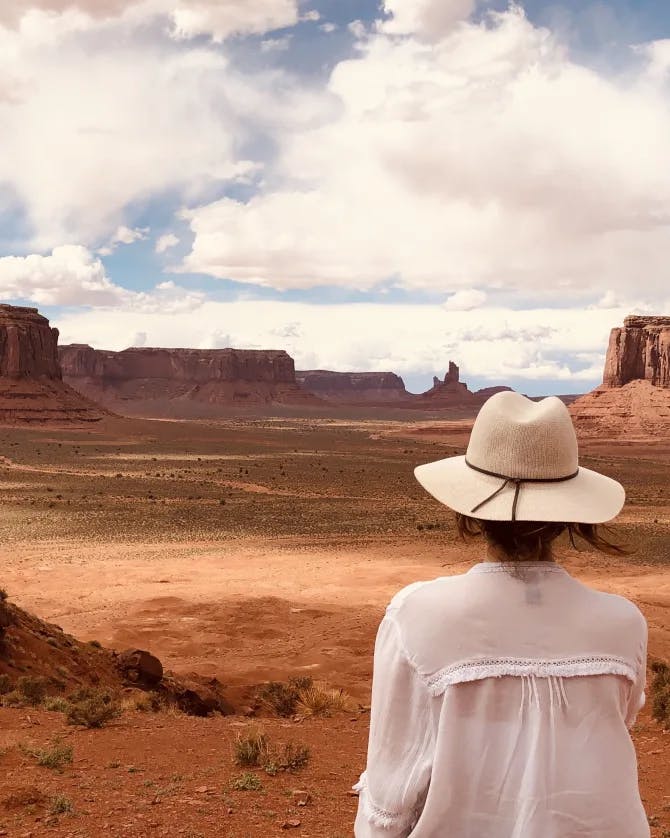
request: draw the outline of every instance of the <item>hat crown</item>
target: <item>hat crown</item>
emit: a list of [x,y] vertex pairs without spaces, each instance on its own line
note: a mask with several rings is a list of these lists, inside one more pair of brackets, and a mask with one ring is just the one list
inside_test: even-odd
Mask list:
[[497,474],[520,479],[548,480],[569,476],[578,469],[578,446],[575,432],[570,415],[564,403],[556,397],[549,397],[535,402],[515,392],[505,391],[493,396],[485,402],[475,421],[467,449],[467,461],[474,467]]

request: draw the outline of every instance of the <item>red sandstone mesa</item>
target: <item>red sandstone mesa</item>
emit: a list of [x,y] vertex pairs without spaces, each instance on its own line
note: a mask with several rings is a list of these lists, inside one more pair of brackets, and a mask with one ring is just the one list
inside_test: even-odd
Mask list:
[[399,404],[412,398],[411,394],[407,392],[402,378],[392,372],[339,372],[327,370],[296,371],[296,380],[303,389],[321,398],[334,402],[350,404]]
[[461,382],[459,368],[453,361],[449,361],[448,370],[443,379],[433,377],[433,387],[424,393],[414,394],[407,391],[402,378],[393,372],[338,372],[327,370],[296,371],[296,379],[304,389],[331,403],[341,405],[368,405],[430,410],[445,408],[477,409],[487,398],[497,392],[511,389],[507,387],[490,387],[472,393],[465,383]]
[[670,316],[629,316],[624,319],[624,326],[611,329],[602,385],[574,402],[570,409],[578,432],[586,436],[634,437],[645,438],[666,435],[670,430]]
[[80,392],[113,409],[133,415],[146,415],[191,418],[216,415],[216,406],[252,404],[319,404],[318,399],[302,390],[296,382],[293,359],[283,350],[268,350],[131,348],[118,352],[92,349],[89,345],[74,344],[60,347],[59,356],[65,380]]
[[627,316],[624,321],[624,326],[612,329],[606,358],[603,385],[607,387],[620,387],[634,380],[645,380],[655,386],[670,387],[670,317],[662,316],[645,317],[641,316]]
[[4,305],[0,305],[0,421],[25,423],[97,421],[105,415],[105,411],[90,402],[63,382],[57,352],[58,330],[50,327],[47,319],[39,314],[37,309]]

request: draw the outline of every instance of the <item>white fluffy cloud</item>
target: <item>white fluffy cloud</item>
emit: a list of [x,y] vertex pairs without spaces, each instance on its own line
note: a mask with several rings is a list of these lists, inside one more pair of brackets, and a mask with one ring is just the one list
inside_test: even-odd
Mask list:
[[464,289],[451,295],[444,304],[444,308],[449,311],[468,311],[483,306],[487,299],[487,294],[481,290],[475,289]]
[[180,240],[177,236],[172,233],[161,235],[158,239],[155,246],[155,252],[159,254],[162,253],[178,244]]
[[271,301],[203,302],[194,309],[168,313],[157,304],[152,310],[129,305],[116,310],[67,313],[59,319],[63,342],[87,342],[99,348],[122,349],[133,344],[136,334],[144,332],[147,345],[209,348],[223,346],[252,349],[285,349],[294,357],[297,369],[386,370],[409,376],[443,374],[451,358],[460,365],[464,380],[473,377],[492,383],[505,383],[520,378],[541,391],[543,378],[564,381],[563,392],[580,392],[600,381],[609,329],[621,321],[631,308],[581,310],[538,308],[522,311],[498,307],[468,312],[446,311],[441,305],[379,304],[320,305]]
[[102,262],[82,246],[62,246],[55,248],[50,255],[33,254],[23,257],[8,256],[0,258],[0,293],[7,299],[18,298],[29,299],[42,305],[111,305],[123,302],[123,292],[108,279]]
[[[189,216],[195,239],[184,269],[280,288],[303,288],[327,284],[368,289],[389,278],[406,288],[440,290],[476,287],[547,295],[564,303],[611,289],[620,290],[641,276],[650,291],[663,292],[667,281],[665,254],[670,246],[670,97],[649,62],[658,67],[662,50],[649,48],[642,57],[642,67],[617,80],[575,63],[548,30],[534,27],[516,6],[506,13],[491,16],[486,24],[464,22],[439,29],[440,39],[431,45],[412,35],[397,38],[384,31],[361,36],[360,55],[336,65],[328,90],[341,103],[336,118],[284,138],[280,163],[266,188],[246,202],[226,199],[192,210]],[[469,4],[397,0],[386,5],[405,30],[414,31],[419,25],[411,15],[442,9],[466,14]]]
[[193,37],[200,34],[210,34],[215,40],[220,41],[233,34],[246,33],[255,33],[260,34],[280,28],[292,26],[298,21],[297,0],[233,0],[191,0],[187,1],[183,0],[175,5],[172,15],[175,33],[181,37]]
[[[260,170],[263,161],[248,161],[240,151],[250,139],[275,131],[288,115],[295,126],[323,107],[318,96],[291,86],[280,70],[245,74],[232,65],[221,48],[198,41],[176,42],[169,37],[168,17],[148,14],[162,8],[162,0],[144,0],[134,4],[108,4],[105,9],[125,12],[117,17],[94,19],[78,9],[68,7],[59,17],[34,10],[23,16],[19,30],[0,27],[0,118],[1,129],[0,181],[23,208],[33,235],[28,246],[42,251],[61,244],[75,242],[94,247],[103,246],[118,227],[129,223],[128,210],[165,195],[180,194],[190,203]],[[289,21],[287,1],[232,2],[188,4],[190,11],[211,14],[212,35],[223,35],[224,17],[231,24],[260,15],[269,21],[276,10],[276,23]],[[153,19],[163,22],[163,29],[150,26]],[[94,4],[79,3],[90,12]]]
[[41,21],[54,24],[58,17],[67,17],[79,28],[87,26],[82,16],[96,20],[126,17],[136,22],[145,23],[162,17],[170,22],[170,34],[177,39],[190,39],[204,34],[219,42],[232,35],[245,34],[259,34],[294,25],[298,20],[297,0],[189,0],[4,0],[0,6],[0,26],[19,27]]
[[105,309],[116,308],[142,313],[160,312],[164,315],[192,311],[204,303],[204,293],[188,290],[170,281],[160,282],[151,292],[135,292],[116,285],[110,280],[100,259],[83,246],[59,246],[47,255],[33,254],[22,257],[10,256],[0,257],[0,296],[9,301],[29,300],[40,305],[78,306],[90,308],[96,317],[106,318]]
[[429,41],[436,41],[452,30],[455,24],[467,19],[474,10],[477,0],[384,0],[383,10],[392,17],[379,24],[380,31],[390,34],[413,34]]

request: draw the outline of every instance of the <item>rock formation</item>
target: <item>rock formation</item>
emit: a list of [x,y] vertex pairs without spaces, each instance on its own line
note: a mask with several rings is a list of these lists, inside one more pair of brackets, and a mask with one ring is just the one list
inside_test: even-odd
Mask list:
[[417,397],[420,401],[416,406],[434,407],[458,405],[463,406],[477,405],[478,401],[475,396],[468,388],[466,384],[460,381],[460,373],[459,368],[453,361],[449,361],[448,370],[443,380],[433,377],[433,387]]
[[461,382],[459,368],[453,361],[449,361],[448,369],[443,379],[433,376],[433,387],[421,394],[414,394],[407,391],[402,378],[393,372],[338,372],[326,370],[296,371],[296,379],[303,389],[332,404],[345,405],[361,405],[381,407],[395,407],[403,409],[436,410],[453,408],[473,412],[489,397],[498,391],[511,389],[507,387],[491,387],[472,393],[465,383]]
[[670,317],[652,316],[627,316],[624,321],[624,326],[612,329],[607,352],[603,381],[604,387],[620,387],[634,380],[644,380],[655,386],[670,387]]
[[125,414],[191,418],[213,416],[225,405],[294,404],[319,404],[318,400],[301,389],[296,382],[293,359],[284,351],[267,350],[131,348],[118,352],[92,349],[89,345],[74,344],[60,347],[59,356],[65,380],[80,392],[113,409]]
[[401,377],[391,372],[339,372],[324,370],[296,371],[296,380],[304,390],[330,402],[353,404],[398,404],[411,398]]
[[670,317],[652,317],[630,316],[624,319],[624,326],[611,329],[602,385],[573,402],[569,408],[578,433],[583,436],[625,437],[629,439],[656,437],[670,433]]
[[38,313],[37,309],[4,305],[0,305],[0,422],[40,423],[49,422],[98,421],[106,412],[90,402],[63,382],[57,352],[58,330],[50,328],[49,321]]

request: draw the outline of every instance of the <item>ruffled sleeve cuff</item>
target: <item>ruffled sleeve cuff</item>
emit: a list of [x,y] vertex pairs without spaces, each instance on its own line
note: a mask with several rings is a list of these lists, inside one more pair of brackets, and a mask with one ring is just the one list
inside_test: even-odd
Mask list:
[[384,838],[394,838],[409,835],[416,819],[416,812],[392,812],[379,807],[371,800],[366,780],[366,772],[362,773],[358,781],[352,788],[359,793],[359,806],[355,829],[355,838],[374,838],[374,836],[384,836]]

